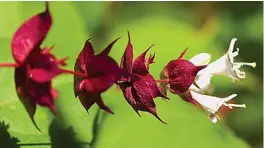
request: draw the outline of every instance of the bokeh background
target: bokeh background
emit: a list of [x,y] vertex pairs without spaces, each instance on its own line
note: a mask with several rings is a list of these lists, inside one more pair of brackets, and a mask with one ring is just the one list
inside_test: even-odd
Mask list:
[[[246,109],[225,110],[221,112],[223,119],[214,126],[208,119],[205,111],[181,100],[178,96],[169,94],[171,100],[166,102],[161,99],[155,99],[159,115],[168,125],[162,124],[151,115],[142,111],[140,118],[127,103],[119,90],[114,86],[102,95],[106,103],[116,114],[111,115],[99,110],[95,104],[87,114],[77,98],[73,96],[72,76],[67,75],[59,76],[54,82],[54,87],[60,90],[60,95],[56,103],[60,119],[56,119],[46,108],[38,107],[35,117],[37,123],[44,133],[40,133],[36,130],[22,105],[16,95],[13,79],[13,69],[0,69],[0,89],[1,93],[0,104],[0,148],[27,147],[63,147],[120,148],[160,148],[165,147],[172,148],[176,147],[231,148],[239,148],[246,147],[259,148],[263,147],[263,104],[262,100],[263,90],[263,2],[106,2],[50,2],[50,8],[54,22],[52,28],[42,46],[55,46],[53,53],[58,57],[70,56],[67,68],[72,69],[76,58],[87,38],[91,38],[97,53],[118,37],[122,37],[114,46],[110,54],[119,63],[127,43],[127,33],[129,29],[134,47],[134,58],[152,44],[156,45],[149,51],[156,54],[155,64],[152,64],[150,70],[154,77],[158,79],[161,70],[171,59],[176,59],[183,50],[188,47],[189,51],[185,57],[188,59],[200,52],[209,52],[212,56],[212,61],[220,57],[226,52],[232,37],[238,38],[236,46],[240,48],[240,53],[236,60],[238,61],[257,62],[257,68],[241,67],[247,74],[247,78],[243,81],[233,84],[229,78],[219,76],[212,79],[216,87],[214,95],[224,97],[234,93],[238,95],[233,102],[248,104]],[[44,2],[0,2],[0,61],[13,61],[10,46],[12,37],[17,28],[26,20],[32,16],[44,10]]]

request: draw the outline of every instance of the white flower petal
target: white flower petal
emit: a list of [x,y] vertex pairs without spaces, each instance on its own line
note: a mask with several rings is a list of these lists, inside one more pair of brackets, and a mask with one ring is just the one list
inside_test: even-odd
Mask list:
[[204,75],[196,76],[195,81],[192,85],[191,84],[190,90],[192,90],[198,93],[211,95],[214,92],[215,88],[213,84],[211,84],[211,79],[213,75],[209,74],[202,74]]
[[211,59],[211,55],[207,53],[199,53],[201,54],[197,54],[190,59],[188,60],[191,62],[196,66],[200,66],[209,64],[209,63]]
[[201,75],[206,74],[204,73],[215,75],[223,75],[232,78],[233,82],[236,80],[241,80],[245,78],[246,78],[246,76],[245,72],[239,70],[239,68],[240,68],[245,65],[253,67],[253,68],[256,67],[256,63],[254,62],[250,63],[244,62],[234,62],[234,57],[235,57],[239,54],[239,50],[237,47],[237,51],[233,52],[234,48],[234,45],[237,40],[236,38],[233,38],[230,43],[230,45],[227,53],[217,60],[211,63],[197,74],[198,76]]
[[[196,92],[204,94],[212,94],[214,91],[214,86],[210,83],[211,81],[211,77],[214,75],[208,74],[204,74],[206,75],[197,76],[194,82],[195,83],[190,86],[190,90],[196,91]],[[211,55],[207,53],[201,53],[194,56],[190,59],[188,60],[191,62],[195,65],[197,66],[208,65],[211,59]]]
[[196,92],[192,91],[190,91],[192,95],[193,98],[208,112],[210,120],[215,124],[217,121],[218,116],[216,115],[219,110],[223,105],[229,107],[231,110],[234,107],[240,107],[244,108],[247,106],[244,104],[228,104],[227,102],[231,100],[232,99],[237,96],[237,94],[233,94],[225,98],[221,98],[213,96],[206,95],[200,94]]

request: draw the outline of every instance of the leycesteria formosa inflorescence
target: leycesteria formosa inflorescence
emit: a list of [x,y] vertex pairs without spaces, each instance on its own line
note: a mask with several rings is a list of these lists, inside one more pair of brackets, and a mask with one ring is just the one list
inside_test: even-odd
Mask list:
[[[79,54],[75,64],[74,71],[65,69],[61,67],[66,65],[67,58],[58,59],[51,52],[53,46],[49,48],[41,46],[52,25],[52,18],[47,1],[45,11],[34,16],[23,23],[16,31],[12,39],[11,45],[12,53],[15,63],[0,63],[1,68],[7,67],[14,68],[15,85],[17,94],[19,98],[25,107],[35,127],[40,131],[34,120],[34,116],[37,105],[48,107],[52,113],[56,115],[56,109],[54,101],[58,96],[58,91],[52,87],[52,80],[57,76],[61,74],[74,74],[74,96],[79,98],[82,105],[88,111],[92,105],[96,103],[99,107],[109,113],[113,114],[112,110],[105,105],[102,99],[101,95],[110,88],[114,83],[120,87],[125,99],[138,114],[140,116],[139,111],[144,111],[150,113],[163,123],[165,123],[158,115],[156,109],[155,98],[160,97],[165,100],[170,98],[166,97],[168,88],[171,93],[179,95],[184,101],[189,102],[189,105],[194,105],[201,106],[208,114],[210,120],[215,124],[220,117],[217,114],[223,105],[231,109],[235,107],[246,107],[246,104],[234,104],[229,101],[238,95],[236,93],[223,98],[219,97],[211,96],[214,91],[214,86],[211,82],[212,77],[218,75],[223,75],[231,78],[234,82],[237,80],[242,80],[246,78],[246,73],[238,69],[244,65],[255,67],[257,63],[235,62],[233,58],[238,55],[239,49],[233,52],[236,38],[232,38],[228,51],[221,58],[209,64],[211,56],[207,53],[201,53],[188,60],[182,58],[186,54],[187,48],[176,60],[172,60],[162,69],[160,80],[155,80],[149,71],[150,64],[154,63],[155,54],[146,59],[146,55],[152,45],[133,61],[133,48],[129,32],[128,35],[128,42],[123,55],[119,67],[115,60],[108,55],[113,46],[119,38],[110,43],[101,53],[95,54],[93,47],[89,38],[85,43],[83,48]],[[160,83],[159,87],[156,82]]]

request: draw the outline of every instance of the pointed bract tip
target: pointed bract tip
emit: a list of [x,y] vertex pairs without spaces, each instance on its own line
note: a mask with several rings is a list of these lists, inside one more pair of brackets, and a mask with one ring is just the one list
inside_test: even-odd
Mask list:
[[162,96],[161,96],[163,100],[165,100],[167,103],[169,99],[170,101],[170,98],[162,93],[163,92],[160,92]]
[[118,37],[118,38],[111,42],[99,55],[108,55],[113,46],[121,37]]
[[147,52],[148,52],[150,48],[154,46],[154,44],[153,44],[147,48],[141,55],[145,56],[143,57],[145,58]]
[[114,113],[110,108],[106,107],[104,108],[100,108],[102,109],[108,113],[114,115]]
[[49,1],[45,1],[45,7],[47,13],[49,10]]
[[158,120],[164,124],[168,124],[162,120],[155,111],[154,113],[152,113]]
[[147,51],[155,45],[156,44],[153,44],[147,48]]
[[141,116],[139,112],[139,110],[134,109],[135,111],[138,115],[138,116],[142,117]]
[[207,65],[204,65],[200,66],[195,66],[194,69],[194,73],[196,74],[201,70],[207,67]]
[[155,57],[155,53],[151,54],[150,53],[150,58],[154,60]]
[[128,38],[130,42],[131,40],[130,33],[131,32],[127,31],[128,33]]
[[36,128],[40,133],[44,134],[44,133],[37,125],[35,121],[33,115],[32,117],[30,116],[31,119],[33,123]]
[[88,38],[85,42],[84,47],[88,45],[86,44],[91,44],[90,40],[92,39],[90,38]]
[[113,115],[114,115],[114,111],[113,113],[110,109],[110,112],[107,113],[109,113]]
[[115,40],[114,41],[114,42],[118,41],[121,37],[119,37]]
[[181,54],[178,58],[178,59],[182,59],[186,53],[188,49],[187,47]]

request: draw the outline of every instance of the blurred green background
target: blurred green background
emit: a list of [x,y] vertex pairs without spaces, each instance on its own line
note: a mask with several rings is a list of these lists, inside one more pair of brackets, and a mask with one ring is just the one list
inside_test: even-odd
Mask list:
[[[61,118],[56,120],[47,108],[38,107],[35,117],[37,123],[44,133],[39,133],[32,124],[23,106],[17,98],[13,80],[13,69],[0,69],[0,89],[1,93],[0,106],[0,148],[35,147],[48,147],[59,148],[63,147],[118,148],[159,148],[166,147],[170,148],[179,147],[190,148],[194,147],[213,148],[239,148],[246,147],[259,148],[263,147],[263,104],[262,100],[263,88],[263,2],[50,2],[50,8],[54,23],[45,41],[42,46],[55,46],[53,53],[58,57],[70,56],[67,68],[72,69],[76,58],[86,40],[91,37],[94,47],[98,53],[112,41],[118,37],[122,37],[112,49],[111,54],[119,63],[127,43],[127,33],[129,29],[134,47],[134,58],[152,44],[156,45],[149,51],[156,54],[155,64],[151,65],[150,70],[154,77],[158,79],[160,70],[172,59],[176,59],[183,50],[188,47],[189,51],[185,57],[188,59],[200,52],[207,52],[212,54],[212,61],[220,57],[226,52],[232,37],[238,38],[236,46],[240,48],[240,53],[236,61],[257,62],[257,68],[241,67],[247,74],[247,78],[243,81],[233,84],[229,78],[223,77],[214,77],[213,82],[216,87],[215,96],[224,97],[234,93],[239,94],[233,101],[247,104],[247,109],[236,109],[222,113],[224,118],[215,125],[209,121],[205,111],[183,101],[177,96],[169,94],[171,100],[166,102],[161,99],[155,99],[159,115],[168,125],[162,124],[150,114],[142,112],[140,118],[127,103],[121,93],[114,86],[102,95],[106,103],[116,114],[111,115],[99,110],[95,104],[88,114],[73,94],[72,81],[72,76],[66,75],[60,76],[54,80],[54,87],[60,90],[60,96],[56,101],[57,109]],[[10,46],[12,37],[17,28],[26,20],[32,16],[44,10],[44,2],[0,2],[0,61],[13,62]]]

